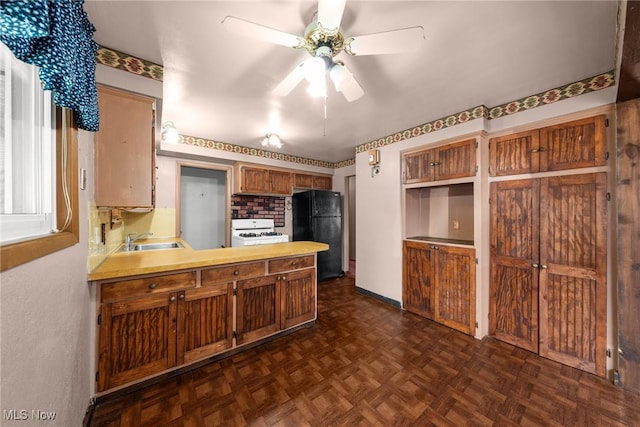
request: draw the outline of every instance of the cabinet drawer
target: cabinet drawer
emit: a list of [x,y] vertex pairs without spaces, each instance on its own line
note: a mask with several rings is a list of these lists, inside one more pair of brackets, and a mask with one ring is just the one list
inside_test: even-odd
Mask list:
[[275,273],[305,268],[312,267],[314,266],[314,255],[306,255],[308,256],[295,257],[282,259],[278,259],[269,261],[269,274]]
[[253,263],[238,264],[229,266],[214,268],[202,271],[201,281],[202,287],[210,284],[237,280],[263,276],[265,275],[265,262],[255,262]]
[[104,283],[101,286],[101,302],[111,302],[134,297],[182,289],[195,287],[196,283],[196,272],[186,272],[175,274],[158,276]]

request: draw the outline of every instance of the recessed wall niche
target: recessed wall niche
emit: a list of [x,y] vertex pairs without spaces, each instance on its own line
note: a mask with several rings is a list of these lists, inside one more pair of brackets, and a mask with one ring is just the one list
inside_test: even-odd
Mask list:
[[448,185],[405,189],[405,239],[436,241],[468,245],[474,245],[474,190],[473,183],[463,183]]

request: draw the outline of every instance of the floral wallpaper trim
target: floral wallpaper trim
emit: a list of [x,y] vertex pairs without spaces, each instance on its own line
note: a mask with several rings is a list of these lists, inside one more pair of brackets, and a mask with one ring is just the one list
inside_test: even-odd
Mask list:
[[483,118],[487,116],[487,108],[483,105],[467,110],[448,116],[392,134],[360,145],[356,147],[356,154],[361,153],[376,148],[395,143],[429,133],[470,121],[479,118]]
[[140,59],[119,51],[100,46],[95,55],[96,59],[98,63],[135,74],[161,81],[163,80],[163,66],[146,60]]
[[356,154],[364,152],[371,149],[398,142],[462,123],[474,119],[483,117],[489,120],[531,109],[544,105],[613,86],[615,82],[614,71],[605,73],[563,86],[559,88],[552,89],[489,109],[483,105],[439,119],[362,144],[356,147]]
[[272,159],[313,166],[328,168],[334,168],[334,163],[326,161],[316,160],[266,150],[248,147],[227,143],[189,136],[181,135],[179,143],[211,149],[221,150],[223,151]]
[[547,91],[494,107],[490,109],[488,119],[493,119],[538,107],[544,105],[602,89],[612,86],[615,82],[614,71],[602,74],[569,84],[565,86]]

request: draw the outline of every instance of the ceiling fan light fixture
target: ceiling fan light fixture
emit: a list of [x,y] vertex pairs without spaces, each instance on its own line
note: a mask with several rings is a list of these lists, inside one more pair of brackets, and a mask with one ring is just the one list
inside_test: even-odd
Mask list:
[[345,80],[348,76],[348,72],[343,65],[339,64],[340,63],[335,63],[331,68],[329,73],[330,77],[334,84],[336,91],[340,92],[342,89],[342,85]]
[[312,84],[320,80],[324,80],[324,77],[326,69],[325,61],[319,57],[312,57],[305,61],[303,68],[304,77],[308,82]]
[[308,94],[314,97],[327,98],[327,89],[326,80],[323,75],[322,79],[315,81],[310,83],[307,89]]

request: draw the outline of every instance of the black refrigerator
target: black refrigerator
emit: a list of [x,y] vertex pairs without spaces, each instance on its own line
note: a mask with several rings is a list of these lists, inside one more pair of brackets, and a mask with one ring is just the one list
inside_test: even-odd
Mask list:
[[345,275],[342,269],[342,229],[341,206],[341,194],[337,192],[321,190],[312,190],[296,193],[292,197],[293,241],[314,241],[329,244],[329,250],[317,253],[317,277],[318,281]]

